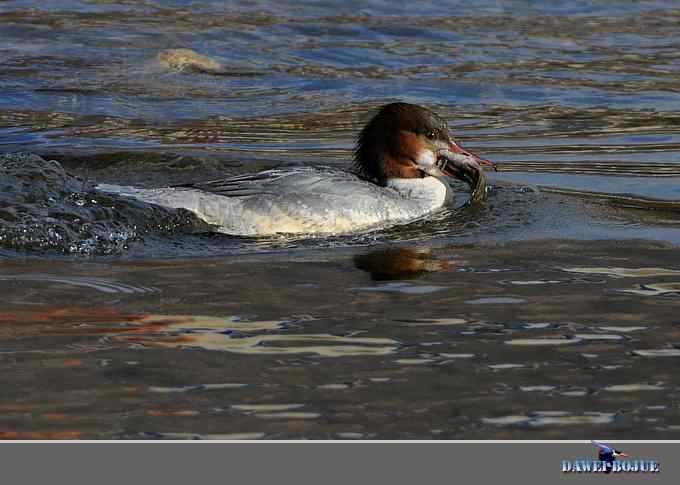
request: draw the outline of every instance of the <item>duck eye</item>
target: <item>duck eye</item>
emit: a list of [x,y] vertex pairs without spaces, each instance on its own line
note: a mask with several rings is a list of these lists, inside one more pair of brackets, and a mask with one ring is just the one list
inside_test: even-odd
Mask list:
[[436,131],[432,131],[427,134],[427,138],[432,140],[436,138],[437,134]]

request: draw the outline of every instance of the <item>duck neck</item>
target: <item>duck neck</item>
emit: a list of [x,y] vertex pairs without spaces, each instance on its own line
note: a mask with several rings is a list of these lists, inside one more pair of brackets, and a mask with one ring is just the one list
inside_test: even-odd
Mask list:
[[444,178],[431,176],[420,178],[392,178],[388,179],[386,186],[396,191],[403,197],[407,199],[425,202],[434,207],[440,207],[445,205],[453,200],[453,194],[451,188]]

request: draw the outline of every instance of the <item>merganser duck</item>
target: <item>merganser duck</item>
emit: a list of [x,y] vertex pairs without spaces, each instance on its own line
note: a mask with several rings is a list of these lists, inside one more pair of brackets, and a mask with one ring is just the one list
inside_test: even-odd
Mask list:
[[358,232],[411,222],[439,210],[453,201],[454,196],[446,177],[453,177],[466,182],[471,186],[472,199],[479,200],[485,198],[485,179],[482,165],[494,167],[491,163],[461,148],[450,136],[446,122],[432,111],[417,105],[399,102],[384,105],[359,133],[354,155],[353,171],[310,167],[275,169],[252,174],[188,185],[153,189],[104,185],[97,186],[100,190],[116,193],[166,207],[188,209],[222,233],[249,236],[264,236],[278,234],[338,234]]

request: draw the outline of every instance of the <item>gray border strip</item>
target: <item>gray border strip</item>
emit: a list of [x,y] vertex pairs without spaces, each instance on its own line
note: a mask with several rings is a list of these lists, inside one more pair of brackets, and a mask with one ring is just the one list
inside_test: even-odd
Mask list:
[[419,484],[440,483],[482,483],[492,485],[508,485],[514,483],[580,483],[586,480],[622,480],[629,483],[678,483],[677,455],[680,450],[680,442],[649,442],[613,440],[608,442],[629,453],[632,459],[652,459],[659,462],[661,470],[658,474],[570,474],[561,472],[561,460],[594,459],[597,451],[588,441],[552,442],[540,441],[476,442],[243,442],[233,443],[195,442],[21,442],[0,443],[1,470],[4,483],[114,483],[118,485],[139,482],[188,484],[218,481],[226,483],[287,483],[323,485],[357,483]]

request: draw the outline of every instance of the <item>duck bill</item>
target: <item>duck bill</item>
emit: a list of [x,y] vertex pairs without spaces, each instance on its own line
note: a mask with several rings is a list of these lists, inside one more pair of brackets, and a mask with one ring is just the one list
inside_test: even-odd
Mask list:
[[475,162],[482,167],[486,167],[491,169],[497,172],[497,166],[492,162],[482,158],[472,152],[468,151],[464,149],[450,139],[448,148],[446,150],[440,151],[440,155],[446,156],[448,154],[449,156],[453,155],[452,159],[453,158],[461,159],[461,156],[467,158],[471,162]]
[[485,192],[485,179],[484,172],[482,167],[486,166],[496,170],[496,166],[491,162],[483,159],[471,152],[464,150],[455,143],[451,142],[448,148],[438,152],[438,157],[437,164],[443,174],[460,180],[467,183],[471,187],[473,199],[480,199],[484,198]]

